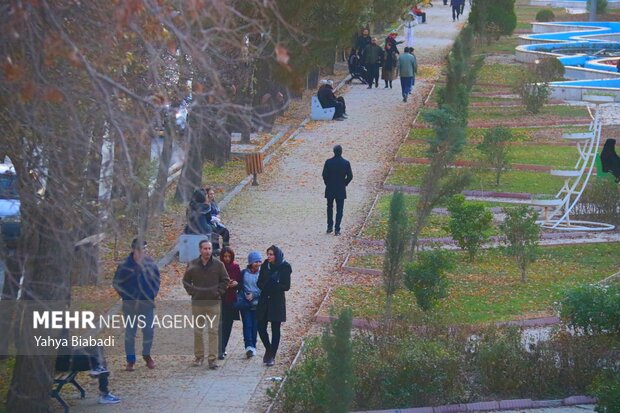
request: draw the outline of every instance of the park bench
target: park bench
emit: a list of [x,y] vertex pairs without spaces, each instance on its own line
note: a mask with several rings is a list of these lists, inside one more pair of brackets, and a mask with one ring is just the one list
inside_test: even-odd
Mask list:
[[64,409],[64,413],[69,413],[69,407],[65,400],[61,397],[61,391],[64,385],[69,384],[73,385],[80,393],[80,398],[83,399],[85,398],[85,391],[76,380],[76,377],[79,371],[73,370],[67,371],[57,371],[54,380],[54,387],[51,392],[50,397],[56,399],[61,405]]
[[312,96],[311,112],[310,117],[313,120],[332,120],[335,113],[335,108],[323,108],[320,103],[317,96]]

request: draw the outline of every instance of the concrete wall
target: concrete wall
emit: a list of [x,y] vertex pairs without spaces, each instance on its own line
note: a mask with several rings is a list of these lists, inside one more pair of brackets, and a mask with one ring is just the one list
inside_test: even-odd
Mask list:
[[600,94],[608,95],[613,94],[615,102],[620,102],[620,90],[615,90],[603,89],[588,87],[576,87],[556,86],[550,85],[550,99],[568,100],[581,101],[584,95],[601,93]]
[[567,66],[565,69],[565,78],[572,80],[585,80],[608,79],[616,79],[620,77],[619,73],[606,71],[575,67]]
[[565,32],[572,31],[592,31],[594,28],[585,26],[562,25],[545,22],[532,22],[532,30],[534,34],[551,33]]

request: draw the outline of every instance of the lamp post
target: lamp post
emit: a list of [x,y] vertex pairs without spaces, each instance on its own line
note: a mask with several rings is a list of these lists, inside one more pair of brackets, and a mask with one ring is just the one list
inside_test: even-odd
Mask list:
[[590,4],[590,12],[589,21],[596,21],[597,7],[597,0],[589,0]]

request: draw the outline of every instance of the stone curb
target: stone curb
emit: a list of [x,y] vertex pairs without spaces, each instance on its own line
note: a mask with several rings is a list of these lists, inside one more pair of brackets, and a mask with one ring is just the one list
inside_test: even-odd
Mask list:
[[[506,192],[483,191],[477,190],[465,190],[460,193],[467,196],[478,197],[517,199],[532,199],[532,195],[528,193]],[[419,188],[414,186],[398,185],[388,184],[384,184],[383,189],[390,191],[400,191],[406,193],[419,193]]]
[[[585,232],[564,232],[548,233],[546,232],[541,235],[540,241],[551,241],[558,240],[556,241],[575,239],[579,239],[583,237]],[[440,237],[436,238],[420,238],[417,242],[421,245],[433,244],[456,245],[456,241],[449,237]],[[384,246],[385,242],[382,240],[367,239],[358,236],[354,239],[355,243],[362,245],[375,246]],[[502,236],[491,236],[487,244],[483,248],[495,245],[506,238]],[[583,244],[592,243],[597,243],[593,241],[587,242],[587,238]],[[540,246],[551,246],[555,244],[544,244]],[[585,235],[592,234],[587,232],[586,231]],[[616,231],[610,231],[611,233]],[[561,243],[557,245],[562,245]]]
[[[511,169],[524,171],[543,172],[548,172],[553,169],[558,169],[555,167],[542,165],[514,163],[510,165]],[[396,157],[395,161],[400,163],[415,164],[420,164],[425,165],[430,164],[430,159],[426,158],[422,158]],[[449,166],[456,167],[462,167],[479,166],[475,161],[468,161],[461,160],[452,162]],[[595,172],[596,168],[592,171]]]
[[364,411],[359,411],[354,413],[454,413],[501,410],[542,408],[592,404],[596,404],[596,399],[588,396],[579,395],[557,400],[544,400],[516,399],[480,402],[464,404],[458,404],[412,408],[380,410]]

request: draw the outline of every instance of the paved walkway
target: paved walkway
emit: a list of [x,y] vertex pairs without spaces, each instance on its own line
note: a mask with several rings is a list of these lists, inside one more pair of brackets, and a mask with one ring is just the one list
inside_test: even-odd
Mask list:
[[[395,80],[393,89],[368,89],[358,83],[347,87],[344,92],[350,118],[343,122],[312,122],[293,140],[280,149],[279,158],[261,177],[259,187],[247,187],[227,207],[222,216],[231,231],[231,241],[237,253],[237,260],[243,267],[248,252],[254,248],[264,252],[272,243],[280,246],[293,268],[291,291],[287,295],[288,322],[283,325],[281,347],[275,367],[265,368],[261,362],[263,348],[259,341],[259,357],[247,361],[243,352],[240,323],[235,324],[228,350],[229,355],[218,371],[188,367],[193,356],[159,356],[153,351],[158,367],[151,372],[141,365],[133,374],[122,371],[123,354],[108,354],[111,371],[111,390],[124,400],[116,406],[100,406],[96,404],[94,380],[88,383],[89,396],[72,408],[72,412],[229,412],[263,412],[270,403],[265,391],[272,386],[271,377],[283,376],[298,350],[302,339],[312,325],[312,318],[328,288],[337,283],[337,269],[383,180],[400,142],[407,132],[431,84],[422,80],[416,83],[411,101],[403,104],[399,82]],[[324,188],[321,173],[324,160],[332,156],[332,146],[340,143],[344,149],[343,156],[351,161],[354,179],[348,190],[342,236],[326,235]],[[462,24],[452,22],[449,7],[436,6],[428,11],[428,23],[416,27],[416,54],[421,65],[440,64]],[[179,282],[179,287],[165,298],[189,301]],[[185,265],[173,264],[164,269],[181,277]],[[165,331],[157,330],[155,341],[164,339]],[[179,343],[188,344],[185,337],[175,337]]]

